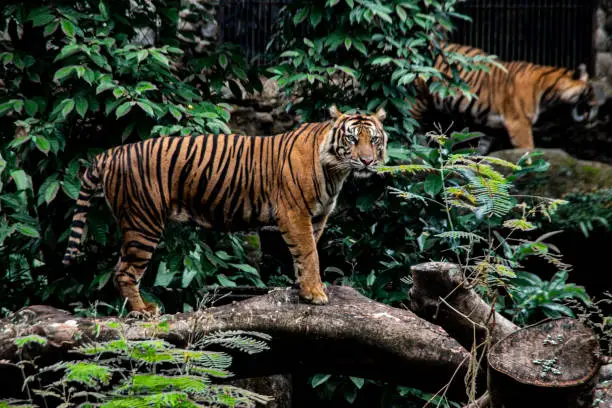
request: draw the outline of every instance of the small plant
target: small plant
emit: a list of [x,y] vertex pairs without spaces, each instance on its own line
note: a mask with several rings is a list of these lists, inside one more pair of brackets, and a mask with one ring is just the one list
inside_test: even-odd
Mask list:
[[[255,407],[257,403],[266,405],[272,398],[230,385],[214,384],[214,379],[227,379],[233,375],[229,370],[232,360],[230,355],[221,351],[208,351],[203,349],[214,345],[252,354],[268,349],[266,342],[271,338],[263,333],[240,331],[211,333],[190,343],[186,349],[178,348],[161,339],[134,341],[121,337],[115,340],[92,343],[73,350],[78,359],[71,361],[64,361],[45,367],[37,367],[36,372],[24,379],[24,386],[30,396],[26,404],[30,406],[54,406],[60,404],[65,407],[82,406],[112,408],[141,406],[176,407],[216,406],[221,407]],[[30,336],[20,338],[16,343],[20,349],[32,343],[40,343],[42,339]],[[168,332],[168,322],[150,323],[152,330],[159,333]],[[109,327],[122,332],[122,323],[110,322]]]

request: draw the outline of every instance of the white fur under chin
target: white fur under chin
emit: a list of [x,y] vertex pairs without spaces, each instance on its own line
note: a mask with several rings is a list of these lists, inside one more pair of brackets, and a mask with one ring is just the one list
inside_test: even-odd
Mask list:
[[367,178],[375,174],[375,171],[370,171],[361,169],[359,170],[354,170],[352,173],[355,178]]

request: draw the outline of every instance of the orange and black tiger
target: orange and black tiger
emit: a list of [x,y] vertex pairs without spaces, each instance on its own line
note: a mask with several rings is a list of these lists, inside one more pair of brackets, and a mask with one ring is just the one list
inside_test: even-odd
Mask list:
[[386,160],[387,135],[382,125],[386,113],[382,108],[372,115],[342,113],[333,105],[330,109],[332,119],[325,122],[304,124],[290,132],[269,136],[253,136],[228,134],[156,138],[113,148],[96,156],[83,177],[63,264],[69,265],[79,251],[91,198],[97,195],[104,196],[119,225],[123,240],[120,257],[114,276],[116,286],[132,311],[153,312],[157,306],[143,302],[138,287],[168,220],[191,221],[208,228],[226,231],[235,231],[267,226],[278,227],[292,255],[302,298],[316,304],[325,304],[328,300],[320,277],[317,244],[345,180],[351,173],[358,177],[366,177],[373,174],[377,165]]
[[[479,70],[468,71],[459,67],[460,78],[469,86],[470,90],[478,98],[469,98],[460,92],[453,96],[442,97],[438,94],[432,94],[424,81],[417,80],[417,99],[410,109],[413,117],[418,123],[425,113],[431,111],[467,117],[468,121],[489,128],[505,128],[513,147],[534,149],[533,131],[532,126],[543,112],[558,105],[565,104],[572,107],[572,119],[577,122],[595,119],[600,102],[593,86],[589,81],[585,66],[581,65],[577,71],[519,61],[507,62],[496,60],[505,70],[493,64],[488,65],[490,72]],[[443,47],[445,52],[457,53],[472,57],[487,54],[481,49],[455,44],[448,44]],[[434,67],[448,77],[452,76],[452,71],[447,58],[439,54],[434,63]]]

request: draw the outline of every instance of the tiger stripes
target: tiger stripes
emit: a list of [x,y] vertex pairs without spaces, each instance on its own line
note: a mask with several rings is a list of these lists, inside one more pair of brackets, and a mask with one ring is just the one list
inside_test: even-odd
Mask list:
[[[597,114],[597,107],[602,103],[597,99],[593,86],[589,81],[585,66],[581,65],[577,71],[556,67],[544,66],[522,61],[514,61],[508,62],[496,60],[507,72],[492,64],[487,65],[490,71],[478,70],[470,71],[460,68],[459,75],[477,98],[468,99],[462,92],[443,98],[438,94],[430,93],[427,84],[419,78],[416,83],[417,97],[411,108],[411,114],[417,122],[421,120],[424,113],[431,110],[449,114],[458,114],[489,128],[505,128],[514,147],[533,149],[534,145],[532,125],[536,122],[541,113],[559,104],[568,104],[573,106],[572,113],[573,120],[577,122],[594,119]],[[481,49],[451,43],[443,46],[444,51],[457,53],[472,57],[487,54]],[[438,54],[433,66],[446,76],[453,76],[447,59]]]
[[291,252],[300,289],[300,297],[315,304],[326,304],[328,300],[320,277],[318,255],[316,246],[346,178],[351,173],[358,177],[367,177],[374,173],[377,165],[386,160],[387,135],[382,125],[386,113],[382,108],[373,115],[341,113],[335,106],[330,107],[331,121],[303,124],[293,131],[269,136],[256,136],[228,134],[154,138],[113,148],[97,155],[83,176],[63,263],[68,266],[78,254],[92,197],[104,196],[118,224],[123,238],[119,261],[114,276],[114,282],[131,311],[155,313],[156,305],[144,302],[138,288],[167,221],[194,222],[206,228],[228,231],[245,230],[265,226],[277,226]]

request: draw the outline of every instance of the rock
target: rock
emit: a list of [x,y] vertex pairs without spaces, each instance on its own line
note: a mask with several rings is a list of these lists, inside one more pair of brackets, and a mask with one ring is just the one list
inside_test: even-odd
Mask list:
[[[554,198],[561,198],[571,192],[588,192],[606,188],[612,188],[612,166],[604,163],[576,159],[560,149],[543,149],[537,148],[536,151],[544,154],[540,157],[551,164],[547,172],[530,174],[522,178],[515,183],[522,193]],[[525,149],[511,149],[492,152],[490,156],[501,158],[514,163],[528,150]]]

